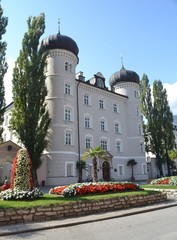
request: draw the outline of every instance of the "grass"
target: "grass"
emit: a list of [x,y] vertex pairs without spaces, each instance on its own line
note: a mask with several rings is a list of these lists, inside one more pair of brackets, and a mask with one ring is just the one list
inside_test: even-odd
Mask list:
[[153,189],[151,188],[156,189],[176,189],[177,191],[177,186],[165,185],[156,185],[149,184],[145,185],[141,185],[141,188],[148,188]]
[[118,192],[117,193],[97,194],[88,195],[71,197],[72,198],[63,198],[62,196],[51,194],[44,194],[41,198],[34,200],[22,201],[24,200],[19,201],[15,200],[0,200],[0,209],[9,209],[26,208],[39,207],[44,207],[52,205],[59,205],[57,206],[67,203],[76,202],[81,201],[79,202],[90,201],[98,201],[102,199],[118,197],[132,196],[139,195],[149,195],[155,192],[154,191],[148,190],[146,190],[140,191]]

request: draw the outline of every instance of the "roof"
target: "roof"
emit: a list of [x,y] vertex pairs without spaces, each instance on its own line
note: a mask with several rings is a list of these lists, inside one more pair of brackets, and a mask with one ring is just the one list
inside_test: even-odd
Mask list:
[[130,70],[126,70],[122,65],[122,69],[121,67],[120,71],[116,72],[110,76],[109,83],[111,87],[115,86],[117,83],[124,82],[133,82],[139,84],[140,80],[138,74],[135,72]]
[[44,47],[44,50],[59,49],[63,49],[67,50],[71,52],[77,57],[78,57],[79,49],[75,41],[71,38],[65,35],[61,35],[60,33],[52,35],[51,35],[43,39],[42,43]]

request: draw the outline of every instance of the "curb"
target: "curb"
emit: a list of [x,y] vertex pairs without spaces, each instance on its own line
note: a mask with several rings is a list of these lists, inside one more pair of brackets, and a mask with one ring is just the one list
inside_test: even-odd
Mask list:
[[116,218],[125,217],[137,214],[140,214],[153,211],[177,206],[177,201],[174,199],[168,199],[165,203],[161,203],[139,207],[121,210],[114,211],[103,213],[98,214],[100,213],[74,218],[65,218],[60,220],[56,220],[45,222],[37,222],[21,224],[1,226],[0,236],[6,236],[23,233],[52,229],[57,228],[67,227],[94,222],[103,221],[112,219]]

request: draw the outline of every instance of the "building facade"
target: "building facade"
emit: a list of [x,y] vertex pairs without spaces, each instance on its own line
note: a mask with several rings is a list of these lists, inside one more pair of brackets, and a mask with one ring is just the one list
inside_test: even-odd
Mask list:
[[[43,164],[39,172],[40,179],[45,181],[49,185],[59,185],[78,182],[78,172],[76,168],[77,162],[81,160],[83,153],[91,147],[94,148],[100,146],[105,150],[109,161],[104,161],[98,158],[98,178],[101,180],[115,180],[119,181],[130,180],[131,176],[131,167],[127,165],[128,160],[133,159],[138,163],[134,167],[134,176],[136,180],[147,180],[148,176],[144,145],[144,141],[140,109],[139,86],[139,77],[134,71],[126,70],[123,65],[121,69],[113,74],[109,80],[109,87],[106,86],[106,80],[101,72],[97,72],[90,80],[85,80],[83,72],[76,73],[76,67],[79,61],[78,57],[79,49],[75,41],[69,37],[59,34],[49,36],[43,40],[43,45],[48,54],[46,70],[46,85],[48,90],[48,94],[46,98],[47,106],[52,120],[49,130],[49,144],[43,156]],[[4,141],[11,140],[16,141],[8,129],[7,119],[9,118],[10,108],[14,106],[11,104],[7,109],[5,116],[5,122]],[[92,159],[88,159],[87,162],[88,171],[84,171],[83,176],[83,180],[88,180],[92,178]]]

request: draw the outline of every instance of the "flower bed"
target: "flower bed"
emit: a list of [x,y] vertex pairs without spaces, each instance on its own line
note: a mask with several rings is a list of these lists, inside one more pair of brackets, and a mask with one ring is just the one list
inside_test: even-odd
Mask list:
[[172,176],[170,177],[165,177],[157,179],[152,180],[151,183],[153,185],[168,185],[177,186],[177,176]]
[[139,186],[137,184],[129,182],[99,182],[95,183],[80,183],[74,184],[67,186],[58,186],[54,188],[50,189],[49,193],[52,194],[63,195],[61,196],[67,197],[71,197],[77,195],[81,195],[97,193],[98,194],[110,192],[130,191],[133,191],[140,190]]

